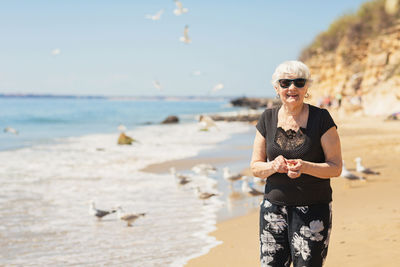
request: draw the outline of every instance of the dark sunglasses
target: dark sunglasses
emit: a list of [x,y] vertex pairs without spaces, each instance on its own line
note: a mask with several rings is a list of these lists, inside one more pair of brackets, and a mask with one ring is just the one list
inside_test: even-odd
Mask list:
[[282,88],[289,88],[292,83],[293,83],[295,87],[299,88],[303,88],[305,85],[307,81],[307,79],[301,78],[297,78],[295,79],[282,79],[278,80],[279,83]]

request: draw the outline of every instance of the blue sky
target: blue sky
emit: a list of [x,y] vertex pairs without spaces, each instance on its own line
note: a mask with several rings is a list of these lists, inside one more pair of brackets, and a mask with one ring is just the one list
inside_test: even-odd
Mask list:
[[[47,1],[15,1],[0,1],[0,93],[48,93],[53,94],[146,96],[153,95],[183,95],[274,96],[274,91],[269,82],[273,71],[280,62],[298,58],[301,50],[310,43],[318,33],[327,29],[334,20],[343,14],[356,11],[364,0],[309,1],[289,0],[260,0],[238,1],[181,0],[184,7],[188,8],[189,12],[178,16],[174,15],[175,4],[173,0],[115,1],[94,0],[90,1]],[[188,44],[179,41],[185,25],[189,25],[189,33],[192,43]],[[148,14],[154,14],[164,8],[160,21],[153,21],[144,17]],[[211,92],[212,88],[221,82],[224,86],[222,90]],[[161,84],[162,90],[157,89],[152,85],[155,79]],[[60,53],[56,55],[51,54],[54,49],[59,49]],[[200,71],[202,75],[193,75],[193,71]]]

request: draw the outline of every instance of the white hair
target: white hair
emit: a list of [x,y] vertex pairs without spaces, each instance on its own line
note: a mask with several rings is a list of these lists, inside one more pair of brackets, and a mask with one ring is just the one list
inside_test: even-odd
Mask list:
[[290,74],[298,76],[296,77],[307,79],[307,82],[310,87],[312,80],[309,78],[311,77],[309,68],[302,62],[293,60],[291,61],[286,61],[282,63],[276,68],[274,73],[273,73],[271,82],[274,87],[279,85],[278,84],[278,80],[284,78],[284,76]]

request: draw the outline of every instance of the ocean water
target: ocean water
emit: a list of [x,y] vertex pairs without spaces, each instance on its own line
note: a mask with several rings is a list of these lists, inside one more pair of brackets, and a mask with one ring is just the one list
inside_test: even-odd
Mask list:
[[[224,101],[115,101],[104,99],[64,99],[0,98],[0,127],[11,126],[19,131],[18,135],[2,132],[0,136],[0,185],[2,189],[0,196],[0,266],[183,266],[187,260],[205,253],[219,242],[207,234],[215,228],[217,210],[224,204],[216,197],[203,202],[196,195],[196,187],[204,191],[219,193],[214,177],[193,174],[191,183],[185,186],[178,186],[173,175],[144,173],[140,170],[150,164],[191,157],[211,148],[235,135],[249,131],[248,124],[218,122],[219,130],[201,131],[195,119],[198,114],[236,111]],[[113,213],[99,221],[88,214],[89,200],[94,200],[98,208],[106,210],[121,205],[127,213],[146,213],[145,217],[139,218],[130,228]],[[118,146],[116,142],[119,134],[116,127],[123,123],[128,129],[126,134],[139,141],[130,146]],[[168,115],[177,115],[183,123],[171,125],[158,124]]]

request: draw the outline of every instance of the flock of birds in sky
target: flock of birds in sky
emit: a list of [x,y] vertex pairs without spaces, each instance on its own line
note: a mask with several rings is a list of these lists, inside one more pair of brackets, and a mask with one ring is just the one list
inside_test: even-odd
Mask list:
[[[182,2],[178,0],[174,0],[176,8],[173,11],[174,15],[179,16],[184,15],[182,14],[188,13],[189,9],[183,6]],[[190,44],[192,41],[190,37],[189,36],[189,26],[185,24],[183,31],[183,35],[178,40],[186,44]],[[161,20],[161,18],[164,12],[164,9],[160,9],[157,13],[153,14],[149,14],[145,15],[145,18],[153,21],[157,21]],[[223,89],[224,88],[224,84],[222,83],[218,83],[214,85],[210,91],[210,93],[214,93],[219,91]],[[159,80],[153,80],[152,83],[153,87],[158,90],[162,92],[163,88]],[[60,48],[56,48],[51,51],[51,55],[55,56],[59,56],[61,54],[61,50]],[[197,76],[198,76],[202,75],[202,71],[196,70],[192,72],[192,75]]]
[[[173,13],[177,16],[179,16],[183,14],[188,13],[189,9],[183,6],[182,2],[178,0],[174,0],[176,7],[173,11]],[[190,44],[192,41],[190,37],[189,36],[189,26],[185,24],[183,32],[183,37],[182,35],[178,40],[186,44]],[[164,12],[164,9],[160,9],[157,13],[153,14],[149,14],[144,17],[147,19],[151,19],[149,20],[157,21],[161,20],[161,18]],[[212,88],[210,92],[213,93],[219,91],[224,88],[224,84],[222,83],[218,83]],[[153,87],[161,91],[162,89],[161,83],[157,80],[153,80]],[[197,70],[192,72],[192,74],[196,76],[200,76],[202,74],[201,71]]]

